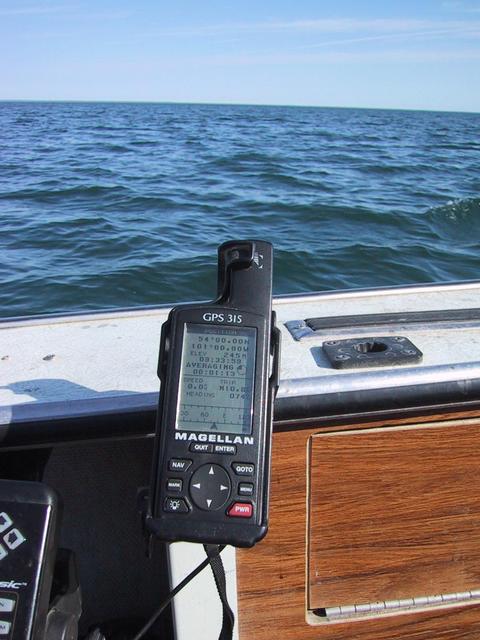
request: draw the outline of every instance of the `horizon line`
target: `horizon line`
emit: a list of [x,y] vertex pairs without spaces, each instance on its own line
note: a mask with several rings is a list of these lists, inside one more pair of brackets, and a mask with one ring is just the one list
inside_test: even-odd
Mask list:
[[28,103],[52,103],[115,104],[153,104],[176,105],[217,106],[273,107],[331,109],[375,110],[388,111],[405,111],[420,112],[443,113],[457,113],[480,114],[480,111],[464,109],[433,108],[397,107],[350,106],[340,105],[289,104],[267,103],[239,102],[216,102],[157,100],[103,99],[32,98],[0,98],[0,103],[13,103],[17,102]]

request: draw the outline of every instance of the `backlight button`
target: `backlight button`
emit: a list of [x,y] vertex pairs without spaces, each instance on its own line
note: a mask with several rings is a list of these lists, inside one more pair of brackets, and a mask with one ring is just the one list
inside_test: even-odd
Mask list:
[[168,513],[189,513],[189,508],[186,502],[183,498],[171,498],[167,497],[165,501],[164,506],[164,511]]
[[253,511],[253,506],[251,503],[247,503],[235,502],[229,509],[227,513],[228,516],[233,517],[249,518],[252,517]]

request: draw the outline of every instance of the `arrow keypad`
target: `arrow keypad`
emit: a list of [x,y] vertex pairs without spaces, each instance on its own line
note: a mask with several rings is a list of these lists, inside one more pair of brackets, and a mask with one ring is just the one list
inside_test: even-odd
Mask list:
[[226,503],[230,496],[231,492],[231,482],[228,474],[222,466],[215,464],[205,464],[198,468],[193,474],[190,481],[190,496],[194,504],[199,508],[206,511],[213,511],[219,509]]

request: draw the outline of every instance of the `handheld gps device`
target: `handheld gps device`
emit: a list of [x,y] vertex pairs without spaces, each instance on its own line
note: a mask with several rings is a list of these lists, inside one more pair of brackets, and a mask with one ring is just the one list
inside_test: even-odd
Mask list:
[[179,306],[172,309],[162,329],[158,372],[161,382],[149,515],[145,521],[149,532],[164,541],[188,541],[249,547],[266,535],[268,524],[268,501],[273,403],[278,385],[280,336],[272,309],[272,247],[269,242],[247,240],[226,242],[218,249],[218,298],[212,303]]

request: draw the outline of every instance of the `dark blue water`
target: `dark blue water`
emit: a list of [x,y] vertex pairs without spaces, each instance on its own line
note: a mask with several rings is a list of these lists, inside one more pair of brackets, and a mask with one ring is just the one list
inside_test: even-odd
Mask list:
[[238,236],[270,239],[276,247],[275,293],[480,278],[480,114],[470,114],[317,108],[156,104],[60,103],[0,103],[0,314],[4,316],[151,304],[207,298],[214,294],[216,246],[221,242]]

